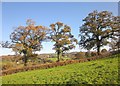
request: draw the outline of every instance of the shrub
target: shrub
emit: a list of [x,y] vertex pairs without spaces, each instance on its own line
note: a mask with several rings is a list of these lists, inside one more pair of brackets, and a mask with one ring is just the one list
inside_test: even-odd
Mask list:
[[75,54],[75,59],[83,59],[85,57],[85,53],[83,52],[77,52],[79,53]]
[[87,58],[88,61],[91,61],[91,58]]
[[91,53],[89,52],[85,52],[85,56],[87,57],[91,57]]
[[37,57],[39,55],[37,54],[32,54],[28,57]]
[[38,57],[37,62],[41,64],[42,62],[42,64],[45,63],[52,63],[53,61],[49,59],[45,58],[39,58]]
[[102,49],[101,52],[102,53],[106,53],[108,51],[106,49]]
[[17,63],[17,61],[22,60],[22,56],[18,55],[17,55],[13,58]]
[[97,52],[91,52],[91,56],[97,56]]
[[106,56],[111,56],[113,54],[110,52],[106,52],[101,54],[101,58],[108,57]]
[[4,70],[9,69],[14,67],[14,64],[12,63],[9,63],[2,65],[2,70]]

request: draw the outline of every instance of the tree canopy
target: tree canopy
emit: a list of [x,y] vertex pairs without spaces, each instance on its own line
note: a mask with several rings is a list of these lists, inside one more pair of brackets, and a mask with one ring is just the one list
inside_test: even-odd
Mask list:
[[12,43],[14,43],[13,47],[12,47],[14,51],[18,51],[19,53],[23,53],[24,55],[24,61],[25,65],[26,65],[28,57],[33,53],[31,52],[40,51],[42,47],[41,43],[45,40],[46,40],[47,37],[46,37],[49,32],[49,29],[43,26],[35,26],[34,20],[33,22],[30,18],[29,20],[27,20],[26,24],[28,25],[26,26],[20,26],[16,28],[10,36],[10,38],[12,41]]
[[71,29],[68,25],[64,25],[64,24],[60,22],[56,22],[55,24],[51,24],[50,27],[51,27],[51,31],[52,31],[50,35],[50,39],[54,42],[55,42],[53,50],[54,49],[56,51],[57,55],[58,61],[60,60],[60,55],[66,52],[67,51],[71,50],[71,49],[75,48],[74,42],[75,43],[77,43],[77,39],[75,39],[73,35],[71,33]]
[[106,11],[97,12],[99,11],[94,11],[91,13],[89,13],[87,17],[83,19],[84,23],[80,28],[80,32],[79,37],[80,35],[80,40],[79,45],[88,50],[92,49],[93,48],[97,48],[97,53],[100,54],[100,47],[101,47],[108,44],[109,42],[109,40],[108,39],[113,37],[113,33],[114,35],[117,31],[119,27],[120,22],[119,24],[120,18],[117,16],[112,16],[114,15],[110,12]]

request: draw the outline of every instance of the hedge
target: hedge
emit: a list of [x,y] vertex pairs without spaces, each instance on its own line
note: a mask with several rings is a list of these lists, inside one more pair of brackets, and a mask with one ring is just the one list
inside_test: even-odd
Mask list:
[[21,72],[32,70],[41,69],[46,69],[55,67],[59,66],[63,66],[68,64],[79,63],[89,61],[94,60],[108,56],[112,55],[109,53],[106,54],[104,54],[99,56],[95,56],[90,58],[86,58],[78,60],[69,60],[58,62],[49,63],[37,65],[31,66],[22,67],[18,68],[12,68],[7,70],[3,70],[2,72],[2,76],[16,73]]

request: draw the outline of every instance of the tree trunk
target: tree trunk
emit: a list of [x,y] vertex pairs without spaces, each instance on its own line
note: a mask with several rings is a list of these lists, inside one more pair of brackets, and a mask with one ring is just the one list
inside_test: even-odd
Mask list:
[[100,55],[100,40],[98,38],[97,45],[97,54]]
[[27,56],[28,52],[27,54],[27,50],[24,49],[23,51],[22,49],[22,51],[24,55],[23,59],[24,65],[25,66],[27,66],[28,55]]
[[58,50],[57,55],[57,60],[58,58],[57,62],[61,61],[60,60],[60,52]]
[[119,37],[118,42],[117,46],[118,44],[118,54],[120,50],[120,35]]
[[27,66],[27,56],[28,55],[24,54],[24,66]]
[[100,55],[100,46],[98,44],[97,49],[97,54]]

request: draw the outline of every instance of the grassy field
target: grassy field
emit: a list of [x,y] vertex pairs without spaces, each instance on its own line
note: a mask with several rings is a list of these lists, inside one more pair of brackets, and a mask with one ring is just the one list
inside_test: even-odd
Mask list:
[[118,84],[118,56],[114,55],[113,58],[107,58],[101,59],[94,61],[86,62],[82,63],[70,64],[65,66],[61,66],[54,68],[38,70],[31,71],[27,72],[23,72],[10,75],[3,76],[2,79],[2,84]]

